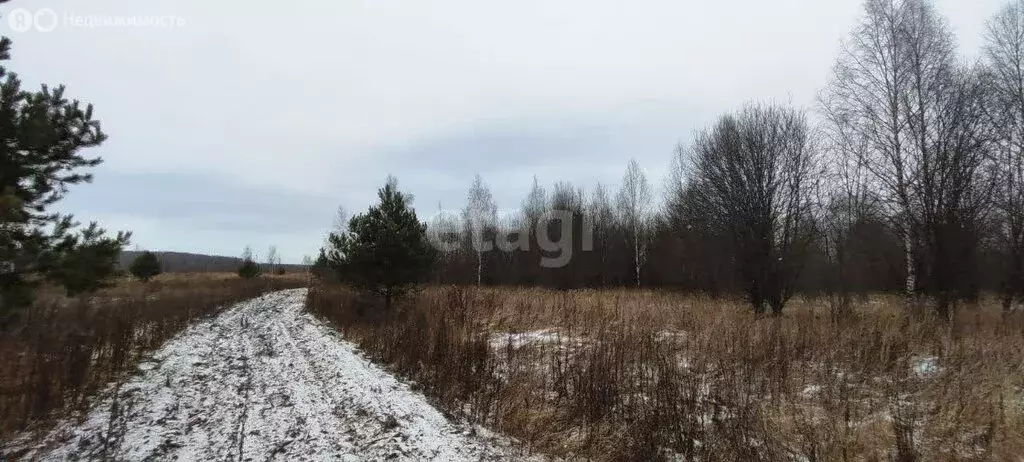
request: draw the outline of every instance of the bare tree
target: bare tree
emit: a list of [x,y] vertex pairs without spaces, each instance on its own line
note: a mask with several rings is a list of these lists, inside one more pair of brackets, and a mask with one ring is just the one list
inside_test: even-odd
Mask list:
[[995,199],[998,216],[998,234],[1001,249],[1004,254],[1003,280],[1001,284],[1003,310],[1010,310],[1015,301],[1024,301],[1024,2],[1016,0],[1008,4],[988,23],[984,50],[992,93],[990,116],[998,135],[995,146],[997,185]]
[[528,252],[520,252],[519,268],[520,282],[526,284],[540,284],[541,272],[541,263],[542,255],[536,233],[534,233],[542,216],[547,211],[547,191],[539,183],[538,178],[534,176],[532,182],[531,189],[522,203],[522,216],[520,232],[527,236],[527,242]]
[[324,238],[323,240],[322,247],[330,247],[331,245],[328,237],[330,233],[334,233],[338,234],[347,232],[348,226],[349,216],[344,206],[340,205],[336,208],[330,230]]
[[716,221],[718,211],[709,209],[704,202],[698,185],[692,178],[692,164],[691,151],[681,144],[675,149],[666,186],[667,195],[662,213],[665,228],[663,232],[671,233],[675,241],[669,240],[667,245],[674,246],[668,252],[675,252],[676,256],[666,255],[665,249],[658,253],[662,260],[672,259],[664,270],[676,272],[675,281],[689,288],[702,290],[712,294],[735,289],[729,280],[733,272],[733,238],[720,230]]
[[817,172],[816,154],[805,115],[800,111],[776,105],[749,105],[738,114],[723,116],[717,124],[699,134],[692,148],[693,176],[695,187],[691,190],[707,210],[705,215],[716,219],[716,228],[729,234],[735,243],[734,254],[740,279],[750,302],[759,314],[769,306],[774,314],[779,314],[793,293],[796,280],[802,268],[813,235],[810,216]]
[[312,257],[308,255],[303,255],[301,262],[302,270],[306,275],[308,283],[312,283],[314,274],[313,271],[314,261]]
[[836,108],[825,106],[826,121],[822,131],[823,155],[828,158],[823,167],[824,181],[818,183],[818,197],[817,220],[820,224],[821,246],[824,254],[835,270],[824,288],[832,298],[833,312],[837,314],[845,313],[850,307],[850,244],[858,227],[875,214],[877,196],[871,192],[872,180],[867,166],[868,150],[873,149],[872,138],[851,123],[843,123],[842,115],[830,112]]
[[992,151],[995,133],[986,116],[989,94],[978,69],[954,68],[945,78],[935,96],[936,104],[935,128],[923,148],[922,183],[918,195],[922,198],[923,212],[922,223],[925,230],[925,248],[927,252],[927,283],[924,288],[936,301],[938,315],[948,318],[954,300],[975,298],[979,291],[977,256],[981,237],[981,224],[989,220],[996,178],[993,174]]
[[523,213],[532,227],[546,209],[547,199],[546,191],[539,184],[537,177],[534,175],[530,191],[523,202],[522,207]]
[[649,225],[652,206],[652,194],[650,184],[635,159],[630,161],[623,179],[623,183],[616,199],[620,223],[627,234],[627,238],[632,248],[634,279],[635,285],[639,287],[641,283],[641,269],[646,260],[646,245],[645,234]]
[[250,245],[246,245],[243,250],[241,258],[244,261],[248,260],[249,261],[256,261],[256,256],[251,246]]
[[349,218],[348,214],[344,206],[339,205],[336,210],[334,220],[332,226],[332,230],[337,231],[343,231],[347,229]]
[[492,243],[485,240],[485,233],[496,225],[497,219],[497,208],[493,201],[492,194],[482,179],[480,175],[476,175],[468,193],[468,203],[465,212],[465,219],[477,259],[477,285],[481,285],[483,274],[484,254],[492,249]]
[[[565,289],[581,286],[586,279],[582,271],[585,266],[581,252],[592,250],[592,234],[589,228],[589,220],[586,215],[584,193],[569,182],[560,181],[554,184],[550,195],[548,208],[552,213],[546,227],[537,228],[536,233],[547,235],[541,242],[557,243],[557,256],[565,263],[545,268],[546,284]],[[550,248],[545,249],[547,255],[555,255]]]
[[589,221],[594,225],[594,239],[595,247],[593,252],[596,274],[591,282],[600,286],[604,286],[609,283],[610,274],[609,267],[609,249],[611,245],[611,240],[615,217],[606,188],[601,183],[597,183],[591,195],[587,210]]
[[437,214],[431,220],[428,226],[428,237],[439,252],[439,258],[442,263],[435,268],[435,280],[442,281],[459,280],[455,275],[461,255],[460,251],[464,236],[461,227],[462,222],[459,216],[444,209],[439,202]]
[[280,259],[276,245],[269,246],[266,258],[266,271],[270,272],[274,272],[280,264]]

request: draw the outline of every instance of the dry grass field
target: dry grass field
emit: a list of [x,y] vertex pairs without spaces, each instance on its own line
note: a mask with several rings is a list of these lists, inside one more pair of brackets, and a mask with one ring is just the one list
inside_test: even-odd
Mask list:
[[994,302],[960,307],[954,321],[945,323],[908,311],[899,297],[879,295],[860,300],[848,316],[831,316],[825,300],[796,299],[779,318],[753,316],[743,303],[656,291],[617,290],[561,292],[527,289],[428,288],[386,316],[343,287],[314,287],[309,293],[307,307],[332,323],[371,356],[407,378],[448,411],[519,438],[539,452],[561,456],[613,460],[686,459],[721,460],[1020,460],[1024,450],[1024,315],[1004,315]]
[[91,397],[131,373],[140,359],[197,319],[212,315],[231,303],[254,297],[267,291],[304,286],[307,282],[304,274],[267,276],[246,282],[233,273],[204,273],[200,274],[164,274],[147,283],[123,279],[114,286],[87,297],[67,298],[57,289],[43,289],[34,304],[15,325],[0,334],[0,441],[21,430],[44,428],[56,418],[68,415],[84,408]]

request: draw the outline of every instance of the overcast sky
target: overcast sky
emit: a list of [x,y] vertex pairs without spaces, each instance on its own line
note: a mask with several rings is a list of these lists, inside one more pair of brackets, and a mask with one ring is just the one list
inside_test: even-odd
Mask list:
[[[490,184],[499,208],[518,208],[535,174],[543,185],[563,179],[588,188],[599,181],[617,187],[629,158],[636,158],[659,190],[675,145],[722,114],[750,100],[777,100],[813,108],[815,95],[826,83],[840,45],[861,15],[861,0],[558,0],[489,1],[485,0],[335,0],[276,2],[188,0],[15,0],[0,6],[2,32],[15,40],[9,65],[28,86],[65,83],[70,97],[93,103],[110,140],[87,153],[105,158],[93,184],[75,187],[61,206],[83,220],[97,220],[110,230],[134,230],[134,244],[147,249],[238,255],[247,243],[260,252],[275,243],[287,263],[315,254],[339,204],[352,212],[367,208],[388,172],[398,177],[401,188],[413,193],[420,216],[462,207],[474,173]],[[976,58],[985,20],[999,9],[1002,0],[940,0],[935,3],[956,32],[966,60]],[[10,14],[18,7],[36,14],[42,29],[12,30]],[[104,20],[144,20],[134,27],[103,24]]]

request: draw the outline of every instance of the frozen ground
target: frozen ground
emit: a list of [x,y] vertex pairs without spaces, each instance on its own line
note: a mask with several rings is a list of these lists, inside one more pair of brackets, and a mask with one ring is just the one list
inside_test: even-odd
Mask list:
[[305,288],[273,293],[233,307],[217,317],[193,326],[160,349],[112,398],[113,393],[98,401],[83,421],[67,422],[31,445],[23,442],[8,446],[30,459],[199,460],[492,460],[524,457],[513,444],[484,430],[452,422],[404,384],[366,360],[335,332],[302,310]]

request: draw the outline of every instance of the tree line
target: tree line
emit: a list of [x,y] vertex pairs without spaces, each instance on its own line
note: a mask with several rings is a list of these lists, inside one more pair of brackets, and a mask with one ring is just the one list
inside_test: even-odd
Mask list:
[[[914,302],[946,318],[958,303],[975,299],[983,289],[997,291],[1007,311],[1024,299],[1024,2],[1012,1],[987,23],[982,59],[968,63],[956,53],[956,40],[947,22],[927,0],[866,0],[863,16],[843,45],[831,78],[810,110],[769,102],[754,102],[721,117],[675,150],[663,197],[655,198],[655,188],[635,160],[630,162],[617,191],[600,184],[587,189],[563,181],[545,189],[535,179],[517,214],[499,214],[489,189],[479,174],[472,183],[463,212],[437,214],[423,231],[440,251],[425,280],[443,284],[540,285],[566,289],[592,287],[669,287],[715,294],[743,293],[757,312],[779,313],[796,292],[828,294],[837,310],[848,310],[853,297],[875,291],[903,292]],[[342,250],[352,243],[336,236],[319,262],[346,260]],[[381,217],[362,216],[359,227]]]

